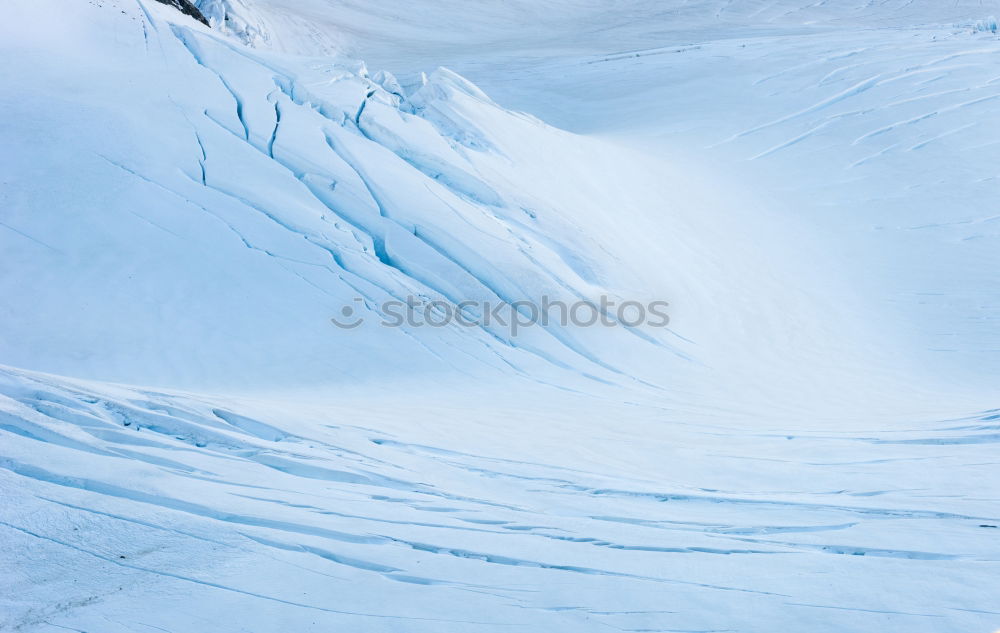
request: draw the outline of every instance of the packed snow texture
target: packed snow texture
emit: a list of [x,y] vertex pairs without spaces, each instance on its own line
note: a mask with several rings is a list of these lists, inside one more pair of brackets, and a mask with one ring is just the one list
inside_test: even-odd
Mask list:
[[[746,0],[434,2],[323,0],[200,0],[208,27],[163,4],[141,0],[11,0],[0,28],[4,78],[0,200],[0,552],[0,630],[35,631],[601,631],[989,631],[1000,627],[1000,518],[995,448],[1000,438],[1000,217],[996,210],[1000,155],[1000,55],[995,2]],[[670,301],[670,328],[537,326],[513,335],[505,327],[380,327],[381,305],[410,296],[453,303],[617,299]],[[344,306],[355,306],[366,322],[353,331],[330,324]]]

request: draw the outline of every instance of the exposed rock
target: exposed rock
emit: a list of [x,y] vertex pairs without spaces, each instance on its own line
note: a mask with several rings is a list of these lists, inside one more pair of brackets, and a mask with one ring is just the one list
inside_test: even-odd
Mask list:
[[210,26],[208,21],[197,7],[189,0],[157,0],[160,2],[172,6],[185,14],[190,16],[208,26]]

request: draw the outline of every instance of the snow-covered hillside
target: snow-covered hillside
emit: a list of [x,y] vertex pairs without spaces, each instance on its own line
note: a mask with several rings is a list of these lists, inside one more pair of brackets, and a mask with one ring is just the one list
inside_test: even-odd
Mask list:
[[[33,631],[622,631],[985,631],[1000,627],[1000,521],[995,454],[1000,418],[1000,256],[997,205],[1000,140],[1000,2],[741,0],[466,2],[203,0],[196,2],[212,28],[153,0],[11,0],[0,25],[3,160],[0,205],[0,630]],[[515,333],[506,323],[383,326],[387,303],[416,299],[449,307],[496,305],[508,323],[520,316],[517,302],[669,302],[669,326],[534,324]]]

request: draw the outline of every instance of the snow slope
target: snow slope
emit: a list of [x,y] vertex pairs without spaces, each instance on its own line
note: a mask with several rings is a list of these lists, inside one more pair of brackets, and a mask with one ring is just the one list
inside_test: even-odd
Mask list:
[[[309,0],[308,15],[338,39],[322,42],[289,36],[278,16],[290,12],[285,2],[262,2],[256,12],[277,38],[271,46],[293,50],[345,50],[395,71],[405,86],[413,84],[423,69],[442,63],[468,77],[508,107],[524,110],[560,127],[640,147],[687,170],[707,188],[748,189],[783,220],[804,220],[813,231],[802,258],[822,257],[823,277],[843,279],[860,296],[868,320],[900,337],[908,363],[956,388],[972,382],[989,391],[999,367],[996,218],[998,121],[997,2],[914,0],[822,2],[795,0],[707,0],[684,2],[512,2],[469,9],[466,3],[441,3],[410,15],[407,3],[381,2],[376,10],[364,3]],[[460,20],[463,27],[442,33],[431,26]]]
[[88,384],[10,370],[3,381],[2,535],[4,628],[17,630],[190,631],[356,630],[361,631],[499,631],[514,627],[534,631],[667,630],[953,631],[986,630],[995,623],[997,562],[995,453],[997,411],[946,421],[916,420],[901,426],[866,419],[854,429],[804,429],[759,422],[751,427],[708,416],[537,389],[521,391],[517,401],[478,406],[492,396],[484,389],[443,397],[402,390],[343,390],[334,398],[241,400]]
[[[627,2],[381,3],[262,0],[203,0],[213,30],[153,1],[103,0],[75,4],[14,0],[0,29],[4,73],[0,226],[0,449],[1,629],[32,631],[508,630],[969,631],[998,626],[995,465],[997,352],[996,111],[997,40],[986,3]],[[380,327],[380,305],[412,295],[451,302],[613,298],[670,301],[670,328],[535,326],[514,336],[505,327]],[[357,330],[339,330],[330,323],[348,305],[366,320]]]

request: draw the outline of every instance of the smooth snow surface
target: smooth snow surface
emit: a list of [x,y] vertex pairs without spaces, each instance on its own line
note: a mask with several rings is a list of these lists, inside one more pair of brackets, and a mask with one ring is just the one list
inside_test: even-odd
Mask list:
[[[489,631],[987,632],[1000,628],[1000,487],[996,475],[1000,423],[1000,44],[997,2],[744,0],[431,2],[336,0],[200,0],[211,29],[160,3],[137,0],[10,0],[0,27],[2,91],[0,226],[0,630],[40,632]],[[670,328],[536,326],[513,335],[503,327],[381,327],[380,305],[409,296],[456,302],[669,300]],[[355,330],[338,329],[330,322],[348,305],[366,320]]]

